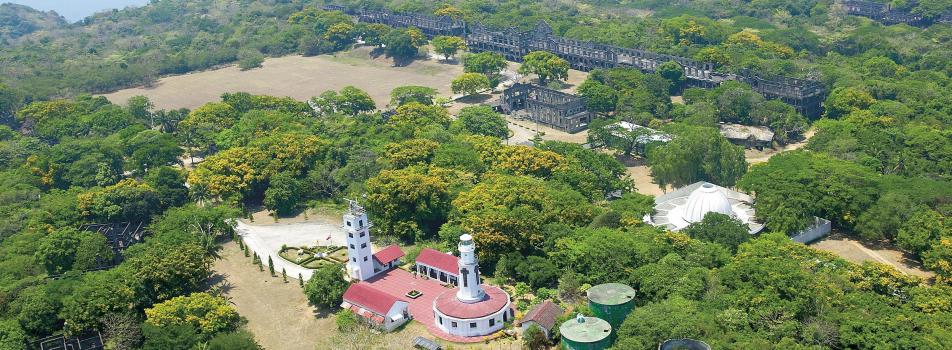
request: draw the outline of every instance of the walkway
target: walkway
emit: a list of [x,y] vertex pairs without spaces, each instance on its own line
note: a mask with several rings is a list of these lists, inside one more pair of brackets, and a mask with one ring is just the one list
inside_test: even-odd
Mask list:
[[313,271],[287,261],[280,257],[278,253],[283,245],[292,246],[325,246],[329,245],[342,246],[346,245],[345,233],[339,225],[322,222],[303,222],[284,224],[279,223],[260,225],[249,224],[243,220],[237,220],[236,231],[250,249],[258,254],[266,265],[269,255],[273,260],[276,273],[286,269],[288,276],[296,278],[300,274],[306,280],[310,278]]
[[[458,343],[477,343],[493,337],[493,335],[478,337],[461,337],[448,334],[437,328],[434,321],[433,300],[442,293],[451,289],[434,280],[416,277],[411,273],[401,269],[394,269],[366,281],[374,287],[387,293],[407,301],[409,305],[409,311],[414,319],[424,325],[431,334],[445,340]],[[415,299],[408,298],[405,293],[415,290],[422,292],[421,296]]]

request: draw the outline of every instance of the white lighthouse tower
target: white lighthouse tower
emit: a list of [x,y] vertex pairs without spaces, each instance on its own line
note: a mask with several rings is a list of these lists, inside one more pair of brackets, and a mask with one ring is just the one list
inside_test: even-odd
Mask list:
[[460,237],[460,242],[458,246],[460,257],[458,260],[459,274],[459,290],[457,293],[457,298],[464,303],[473,303],[481,301],[485,298],[485,293],[480,284],[480,280],[478,267],[473,238],[470,234],[465,234]]
[[353,200],[348,200],[350,206],[343,216],[344,228],[347,234],[348,261],[346,265],[347,272],[351,279],[363,281],[374,276],[373,261],[369,232],[370,224],[366,212],[363,207]]

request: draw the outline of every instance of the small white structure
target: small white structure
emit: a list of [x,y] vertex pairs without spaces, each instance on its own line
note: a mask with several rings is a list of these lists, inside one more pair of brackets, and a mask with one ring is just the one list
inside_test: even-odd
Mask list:
[[376,327],[382,331],[387,332],[391,331],[411,319],[408,312],[409,303],[405,301],[383,292],[365,283],[356,283],[351,285],[343,295],[343,302],[340,306],[345,309],[349,309],[362,319]]
[[505,323],[511,320],[514,315],[508,293],[497,287],[481,284],[473,239],[470,234],[461,235],[459,245],[460,257],[458,261],[459,277],[459,287],[444,292],[433,301],[433,309],[436,326],[441,330],[451,335],[469,337],[489,335],[503,328]]
[[707,213],[714,212],[723,214],[739,220],[748,226],[749,233],[754,234],[759,232],[763,229],[764,225],[755,221],[755,213],[752,207],[753,199],[748,195],[705,182],[699,182],[686,186],[656,198],[655,212],[645,216],[644,221],[652,225],[665,227],[672,231],[678,231],[694,223],[701,221]]

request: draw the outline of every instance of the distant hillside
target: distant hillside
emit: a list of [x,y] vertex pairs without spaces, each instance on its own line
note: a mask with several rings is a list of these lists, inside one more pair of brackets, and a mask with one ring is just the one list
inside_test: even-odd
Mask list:
[[53,12],[45,12],[39,11],[27,6],[8,3],[0,4],[0,42],[7,43],[22,36],[41,30],[48,30],[57,28],[67,24],[64,18]]

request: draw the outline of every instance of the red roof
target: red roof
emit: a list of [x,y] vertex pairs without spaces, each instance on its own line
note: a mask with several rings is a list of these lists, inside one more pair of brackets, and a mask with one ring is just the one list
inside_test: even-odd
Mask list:
[[545,300],[544,302],[536,305],[528,312],[525,315],[520,321],[520,323],[529,321],[533,321],[550,331],[554,326],[558,317],[563,313],[563,310],[556,304],[549,300]]
[[395,245],[390,245],[373,254],[373,258],[380,264],[386,264],[405,256],[405,253],[401,250],[399,246]]
[[459,300],[456,295],[460,288],[450,289],[443,293],[434,300],[434,305],[436,309],[445,315],[456,318],[463,319],[471,319],[484,317],[496,313],[505,307],[509,301],[509,295],[498,287],[483,284],[482,287],[485,293],[486,297],[481,301],[473,303],[465,303]]
[[458,258],[450,254],[445,253],[429,248],[423,248],[416,259],[416,262],[436,268],[452,274],[457,275],[459,270],[458,263]]
[[380,315],[386,315],[397,301],[401,301],[400,299],[387,293],[383,292],[364,282],[353,284],[346,290],[343,296],[343,300],[348,303],[359,306]]

